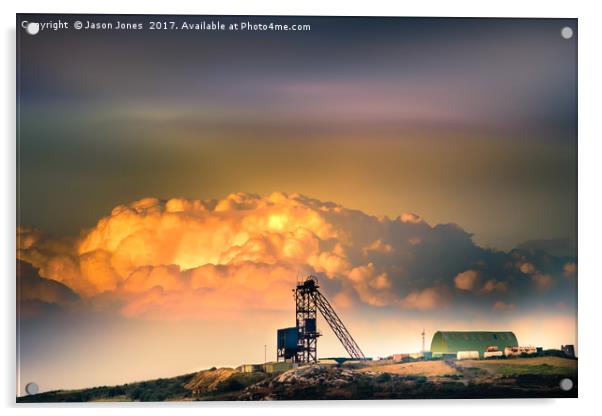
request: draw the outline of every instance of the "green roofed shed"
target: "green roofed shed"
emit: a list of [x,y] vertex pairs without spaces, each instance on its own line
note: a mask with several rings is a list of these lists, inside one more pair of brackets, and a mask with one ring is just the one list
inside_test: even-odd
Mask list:
[[433,355],[454,354],[460,351],[478,351],[480,356],[483,357],[483,353],[490,347],[494,346],[503,352],[505,347],[517,347],[518,343],[517,339],[513,332],[465,331],[437,331],[433,336],[431,344],[431,351]]

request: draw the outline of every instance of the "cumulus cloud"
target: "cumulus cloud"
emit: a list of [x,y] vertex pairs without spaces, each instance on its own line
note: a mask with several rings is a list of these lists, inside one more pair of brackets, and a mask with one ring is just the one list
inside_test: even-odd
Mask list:
[[458,274],[454,279],[455,286],[459,289],[468,291],[472,290],[476,285],[477,281],[479,277],[479,273],[474,270],[468,270]]
[[565,277],[572,277],[576,276],[577,270],[577,266],[575,262],[567,262],[563,267],[563,273]]
[[28,263],[18,260],[17,263],[17,290],[19,301],[38,301],[55,304],[63,304],[75,301],[79,298],[74,292],[64,285],[52,280],[40,277],[35,269]]
[[56,281],[40,277],[37,271],[28,263],[17,259],[17,299],[19,303],[19,308],[20,316],[25,318],[47,313],[60,309],[60,307],[75,303],[79,298],[73,291],[64,285]]
[[497,291],[500,292],[506,292],[508,289],[507,283],[502,281],[498,281],[494,279],[489,279],[483,286],[481,290],[484,293],[489,293]]
[[551,276],[550,275],[537,272],[531,276],[532,279],[535,283],[538,289],[543,290],[547,290],[551,288],[553,284],[553,280]]
[[[536,288],[541,291],[547,291],[552,287],[554,283],[554,279],[550,274],[544,273],[537,268],[533,263],[529,262],[519,262],[517,265],[518,269],[524,274],[530,277]],[[565,264],[562,269],[564,274],[566,275]]]
[[519,268],[522,273],[527,274],[533,274],[536,270],[534,265],[530,263],[526,262],[525,263],[519,264]]
[[435,288],[428,288],[421,291],[415,291],[406,296],[401,302],[402,307],[423,310],[428,310],[437,308],[444,305],[443,297],[439,290]]
[[463,291],[470,291],[477,294],[486,295],[496,292],[505,292],[508,290],[508,286],[507,282],[498,280],[494,278],[487,279],[485,282],[483,278],[482,272],[474,270],[467,270],[460,273],[454,278],[454,283],[456,288]]
[[553,286],[554,275],[570,272],[571,266],[544,253],[518,249],[507,254],[475,246],[471,235],[455,224],[430,225],[415,214],[404,214],[394,219],[371,216],[359,211],[295,194],[274,193],[266,197],[236,192],[219,200],[169,199],[146,198],[116,207],[93,227],[77,237],[55,239],[33,228],[19,227],[17,257],[38,269],[41,276],[65,286],[85,300],[115,303],[124,316],[164,319],[186,317],[208,318],[245,313],[250,310],[276,311],[291,309],[290,291],[298,276],[317,274],[325,291],[335,304],[348,308],[358,304],[370,307],[395,307],[403,309],[434,310],[454,304],[454,287],[463,295],[462,304],[474,297],[505,296],[504,301],[511,304],[516,294],[548,292]]

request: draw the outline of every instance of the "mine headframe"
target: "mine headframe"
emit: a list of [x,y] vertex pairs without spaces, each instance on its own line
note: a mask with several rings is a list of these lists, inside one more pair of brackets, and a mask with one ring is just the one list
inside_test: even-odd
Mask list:
[[325,297],[319,290],[318,282],[316,276],[309,276],[303,281],[298,283],[293,291],[296,305],[296,327],[286,328],[278,330],[278,360],[292,360],[299,363],[317,362],[317,338],[322,335],[317,328],[317,313],[320,312],[348,353],[351,358],[364,359],[365,356],[341,320]]

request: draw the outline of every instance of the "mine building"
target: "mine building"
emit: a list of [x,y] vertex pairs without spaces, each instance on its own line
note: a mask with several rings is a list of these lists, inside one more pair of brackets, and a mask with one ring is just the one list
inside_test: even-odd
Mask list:
[[574,345],[563,345],[561,346],[561,350],[567,357],[571,358],[575,358],[575,352]]
[[456,358],[459,352],[469,352],[478,351],[479,357],[484,358],[485,352],[496,350],[503,351],[508,347],[518,347],[518,342],[514,333],[509,331],[503,332],[477,331],[437,331],[433,336],[430,349],[433,357]]

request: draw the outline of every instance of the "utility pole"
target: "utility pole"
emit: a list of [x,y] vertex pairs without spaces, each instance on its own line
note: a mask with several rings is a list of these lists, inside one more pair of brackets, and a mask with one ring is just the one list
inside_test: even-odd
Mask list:
[[264,344],[264,364],[267,363],[267,344]]
[[422,351],[420,352],[424,353],[425,351],[425,331],[423,327],[423,330],[421,334],[422,336]]

